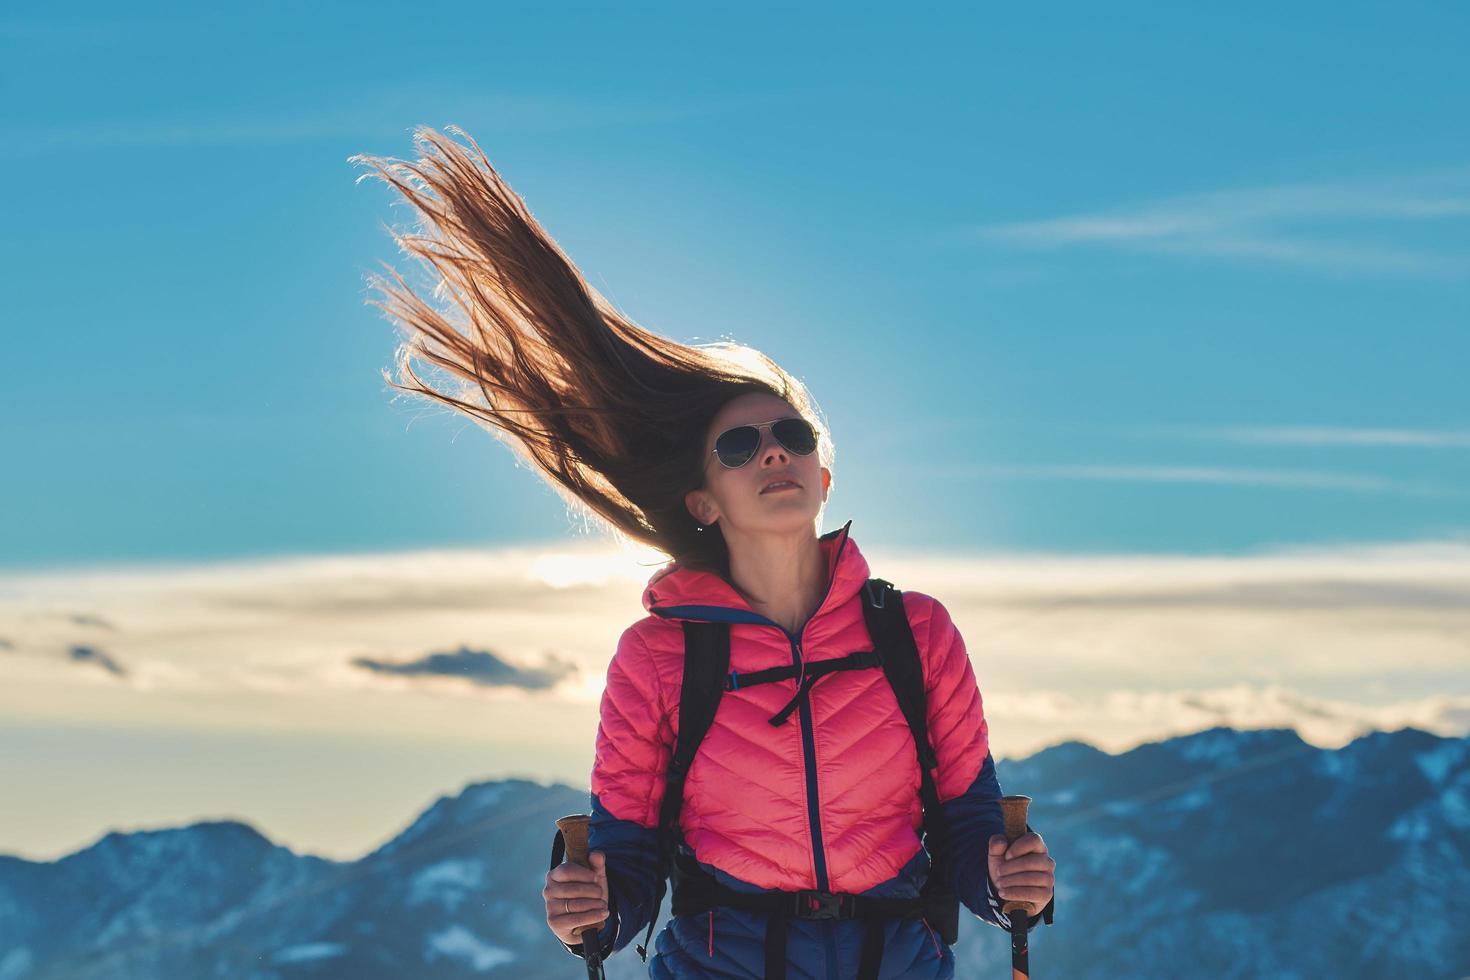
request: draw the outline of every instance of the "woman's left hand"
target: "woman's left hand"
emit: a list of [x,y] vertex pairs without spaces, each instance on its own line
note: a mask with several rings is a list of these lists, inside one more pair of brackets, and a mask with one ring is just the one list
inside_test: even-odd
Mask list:
[[998,894],[1002,900],[1015,900],[1032,904],[1032,915],[1038,914],[1050,901],[1054,892],[1055,877],[1054,872],[1055,862],[1049,855],[1042,837],[1034,832],[1027,832],[1010,843],[1002,834],[991,835],[988,850],[988,872]]

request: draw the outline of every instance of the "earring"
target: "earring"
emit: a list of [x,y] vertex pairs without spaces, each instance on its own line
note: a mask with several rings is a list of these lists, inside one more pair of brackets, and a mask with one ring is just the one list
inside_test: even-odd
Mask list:
[[696,530],[701,532],[705,530],[705,526],[697,524],[696,526]]

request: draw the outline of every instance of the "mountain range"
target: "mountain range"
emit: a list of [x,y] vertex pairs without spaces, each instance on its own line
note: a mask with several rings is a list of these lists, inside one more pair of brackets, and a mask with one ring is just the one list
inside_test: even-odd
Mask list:
[[[1375,977],[1460,978],[1470,976],[1470,738],[1446,738],[1413,728],[1367,734],[1336,750],[1312,746],[1290,729],[1213,728],[1111,754],[1074,740],[996,766],[1003,791],[1033,797],[1028,818],[1058,864],[1055,923],[1033,930],[1031,967],[1040,977]],[[510,779],[475,783],[436,800],[390,842],[353,861],[293,853],[242,821],[209,821],[168,829],[108,833],[89,846],[49,863],[0,855],[0,980],[240,980],[422,978],[571,978],[586,973],[547,930],[542,896],[556,817],[588,810],[587,789]],[[1009,937],[962,910],[962,930],[954,949],[958,977],[1002,976],[1009,968]],[[605,964],[610,980],[648,976],[631,944]]]

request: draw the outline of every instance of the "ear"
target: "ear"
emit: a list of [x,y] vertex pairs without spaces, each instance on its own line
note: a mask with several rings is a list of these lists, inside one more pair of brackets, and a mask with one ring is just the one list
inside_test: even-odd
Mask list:
[[822,498],[824,502],[827,498],[830,488],[832,477],[830,469],[825,467],[821,467],[822,491]]
[[705,491],[696,489],[686,493],[684,500],[686,508],[698,523],[708,526],[718,520],[718,509]]

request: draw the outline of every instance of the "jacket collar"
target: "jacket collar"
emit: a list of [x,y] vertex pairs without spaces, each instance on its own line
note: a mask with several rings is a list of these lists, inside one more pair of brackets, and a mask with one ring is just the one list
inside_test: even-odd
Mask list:
[[[685,568],[676,561],[663,566],[650,578],[642,596],[643,605],[648,612],[663,618],[739,623],[778,624],[752,609],[746,601],[724,578],[713,572]],[[848,520],[841,528],[821,535],[818,540],[827,559],[827,590],[821,603],[808,622],[814,620],[830,609],[839,607],[855,595],[870,576],[869,565],[849,535],[852,520]]]

